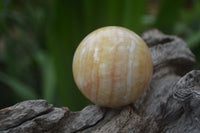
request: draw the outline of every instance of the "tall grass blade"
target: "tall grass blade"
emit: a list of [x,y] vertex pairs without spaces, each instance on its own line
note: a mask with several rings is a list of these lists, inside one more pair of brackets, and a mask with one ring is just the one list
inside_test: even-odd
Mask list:
[[162,0],[161,4],[157,17],[155,24],[155,27],[162,31],[166,33],[171,33],[173,29],[173,25],[174,25],[176,21],[181,9],[183,5],[184,0]]
[[9,77],[5,74],[1,72],[0,73],[0,81],[7,85],[21,98],[23,99],[21,100],[36,99],[38,98],[38,94],[37,96],[36,92],[33,91],[33,89],[26,85],[16,79],[12,77]]
[[124,26],[136,32],[137,33],[141,33],[142,31],[143,26],[142,25],[142,15],[143,17],[146,11],[146,5],[145,0],[125,0],[125,4],[123,18],[123,26]]
[[51,15],[53,15],[48,18],[51,23],[50,22],[47,26],[47,37],[47,46],[51,53],[53,58],[53,63],[54,63],[57,80],[58,86],[58,93],[63,105],[61,106],[67,106],[72,110],[79,110],[86,105],[86,98],[84,98],[76,86],[73,79],[72,70],[72,63],[73,55],[77,45],[79,44],[83,29],[79,27],[81,27],[81,17],[79,18],[78,16],[79,12],[77,12],[75,7],[81,5],[77,5],[75,4],[79,4],[74,1],[60,1],[54,0],[53,3],[53,10]]
[[42,89],[42,97],[50,103],[56,102],[55,101],[54,97],[55,95],[55,79],[56,79],[55,77],[53,65],[51,60],[49,56],[43,52],[39,52],[39,50],[35,56],[35,59],[38,64],[39,67],[41,71],[42,83],[41,87]]

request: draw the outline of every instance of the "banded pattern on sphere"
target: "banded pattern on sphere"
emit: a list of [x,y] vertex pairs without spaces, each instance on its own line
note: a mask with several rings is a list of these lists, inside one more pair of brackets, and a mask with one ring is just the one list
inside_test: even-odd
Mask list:
[[141,96],[147,87],[151,79],[153,70],[152,63],[152,58],[149,50],[147,46],[143,40],[139,36],[133,32],[125,28],[113,26],[101,28],[91,33],[81,42],[76,51],[74,56],[73,63],[73,73],[75,81],[78,87],[83,94],[89,99],[96,104],[101,106],[108,107],[118,107],[123,106],[129,104],[133,102]]

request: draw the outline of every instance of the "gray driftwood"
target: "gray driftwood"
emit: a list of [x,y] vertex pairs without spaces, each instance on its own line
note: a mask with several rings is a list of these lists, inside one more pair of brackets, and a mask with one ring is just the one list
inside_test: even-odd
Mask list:
[[151,30],[142,35],[143,38],[148,45],[152,54],[154,70],[153,78],[146,92],[134,103],[125,107],[114,109],[105,108],[94,105],[87,106],[82,110],[78,112],[72,112],[67,108],[56,108],[49,104],[44,100],[35,100],[25,101],[4,109],[0,110],[0,133],[7,133],[69,133],[73,132],[80,133],[91,133],[89,132],[98,133],[200,133],[200,71],[196,70],[192,70],[195,62],[195,57],[189,49],[184,41],[175,36],[164,35],[157,30]]

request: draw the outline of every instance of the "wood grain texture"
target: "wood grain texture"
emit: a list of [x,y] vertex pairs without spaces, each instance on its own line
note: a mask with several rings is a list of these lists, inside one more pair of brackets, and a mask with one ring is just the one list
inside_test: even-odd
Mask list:
[[184,41],[175,36],[164,35],[164,34],[156,30],[151,30],[143,34],[143,38],[148,45],[150,49],[153,59],[154,72],[152,80],[146,91],[136,102],[124,107],[115,109],[105,108],[95,105],[91,105],[78,112],[72,112],[67,108],[56,108],[49,104],[44,100],[26,101],[4,109],[0,110],[0,133],[17,133],[21,132],[30,133],[112,133],[188,133],[200,133],[200,128],[199,124],[200,118],[200,70],[192,70],[195,62],[195,57],[188,48]]

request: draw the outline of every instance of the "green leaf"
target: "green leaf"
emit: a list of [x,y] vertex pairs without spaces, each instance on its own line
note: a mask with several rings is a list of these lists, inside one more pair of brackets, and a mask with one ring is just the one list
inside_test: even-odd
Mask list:
[[42,82],[42,92],[43,98],[47,100],[49,103],[53,103],[55,100],[54,101],[55,96],[54,98],[55,92],[55,83],[56,77],[55,79],[54,69],[51,58],[46,54],[43,52],[38,51],[35,55],[35,59],[37,63],[39,66],[41,72]]
[[0,3],[0,11],[2,11],[3,7],[3,0],[1,0]]
[[196,32],[189,36],[186,40],[186,41],[188,45],[191,49],[197,47],[200,43],[200,30]]
[[48,18],[49,22],[46,28],[47,30],[46,32],[47,46],[52,56],[53,60],[53,64],[55,68],[55,73],[57,78],[56,81],[58,84],[57,92],[58,92],[60,100],[62,101],[62,106],[67,106],[72,110],[79,110],[87,104],[87,100],[83,96],[77,88],[73,79],[72,68],[72,64],[73,56],[76,46],[80,43],[83,30],[82,21],[82,17],[77,17],[80,15],[76,8],[74,7],[80,7],[79,3],[77,3],[73,1],[60,1],[54,0],[53,3],[53,9]]
[[5,74],[1,72],[0,73],[0,81],[4,83],[10,87],[21,99],[22,97],[22,100],[36,99],[38,98],[38,94],[37,96],[36,92],[33,91],[33,89],[27,86],[23,83],[12,77],[10,77]]
[[123,12],[124,0],[105,0],[105,4],[104,2],[106,9],[107,13],[107,17],[106,15],[108,21],[107,25],[114,25],[118,26],[121,25],[122,21]]
[[162,0],[161,4],[157,17],[155,24],[155,27],[166,33],[170,33],[172,31],[174,23],[175,23],[180,12],[181,8],[183,5],[184,0]]
[[125,0],[125,5],[123,17],[123,23],[122,25],[132,30],[137,33],[138,33],[142,32],[142,28],[143,28],[142,24],[142,20],[144,15],[146,11],[146,7],[145,0]]

